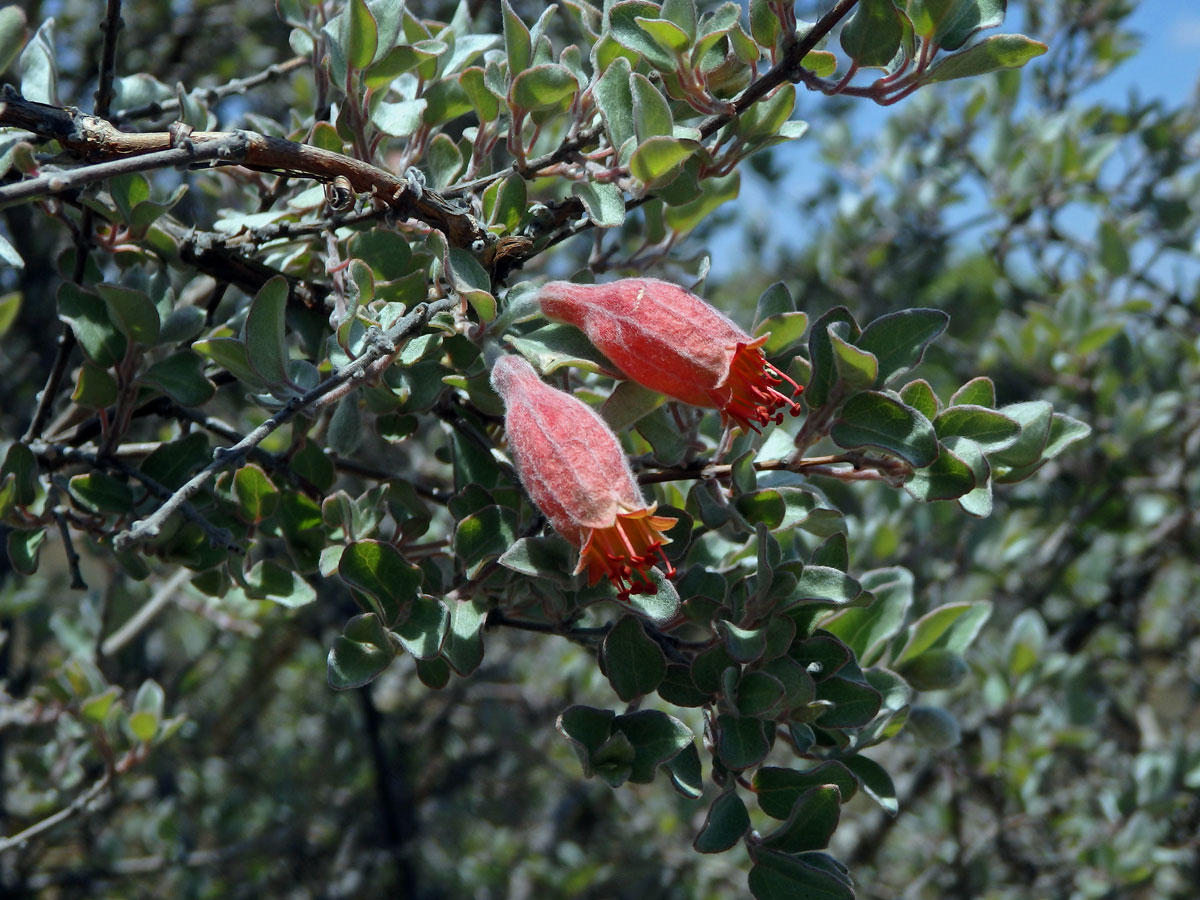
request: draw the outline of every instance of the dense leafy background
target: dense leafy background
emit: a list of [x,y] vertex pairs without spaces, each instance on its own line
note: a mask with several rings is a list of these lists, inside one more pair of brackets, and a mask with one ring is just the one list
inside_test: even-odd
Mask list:
[[[1077,100],[1135,48],[1123,25],[1128,3],[1022,4],[1022,28],[1052,49],[1024,70],[925,89],[865,125],[852,99],[805,99],[806,138],[758,154],[742,170],[743,192],[767,191],[769,215],[729,201],[673,247],[644,247],[638,214],[596,251],[583,236],[538,259],[521,277],[603,268],[637,254],[656,274],[691,282],[713,256],[705,295],[748,323],[760,292],[782,279],[811,322],[843,305],[862,323],[912,306],[944,310],[951,321],[918,372],[944,400],[976,376],[991,378],[997,405],[1045,399],[1095,430],[1025,482],[997,487],[990,517],[970,518],[957,503],[922,504],[882,484],[821,483],[847,522],[854,573],[902,565],[914,574],[916,615],[948,603],[991,602],[994,612],[965,658],[971,669],[952,691],[922,693],[903,733],[873,754],[895,777],[899,815],[889,816],[860,792],[846,804],[831,850],[851,867],[860,897],[1191,897],[1200,878],[1200,721],[1196,696],[1199,675],[1200,327],[1195,260],[1200,186],[1197,107],[1129,97]],[[106,771],[99,726],[118,692],[129,709],[134,753],[144,726],[153,746],[117,779],[107,803],[0,857],[0,883],[18,893],[139,896],[722,897],[746,893],[744,851],[700,856],[690,847],[708,808],[655,783],[612,789],[599,778],[584,780],[573,748],[555,732],[555,717],[574,704],[620,709],[591,652],[556,636],[490,627],[482,667],[435,692],[406,653],[367,688],[336,693],[327,686],[327,652],[360,609],[334,578],[297,610],[231,590],[216,603],[156,559],[146,582],[115,569],[109,551],[79,542],[86,592],[72,591],[61,545],[51,536],[34,577],[7,570],[0,592],[2,831],[9,835],[65,806]],[[196,3],[171,16],[160,3],[126,3],[120,74],[150,72],[166,85],[224,84],[288,57],[289,28],[261,4]],[[8,377],[0,433],[21,436],[52,360],[61,252],[71,246],[70,230],[25,204],[3,210],[5,230],[26,267],[0,269],[0,363]],[[329,446],[365,462],[342,471],[348,518],[368,516],[379,497],[348,503],[390,471],[443,472],[431,425],[397,415],[387,426],[419,437],[392,451],[382,439],[359,446],[357,421],[324,422]],[[95,3],[67,2],[28,9],[33,24],[54,12],[60,100],[88,107],[100,45]],[[296,73],[214,104],[222,124],[257,128],[313,106],[311,75]],[[171,212],[187,222],[246,215],[250,187],[208,179]],[[248,466],[223,495],[270,519],[273,483]],[[128,642],[105,651],[102,642],[161,590],[174,599]],[[210,414],[247,427],[265,415],[244,398],[221,394]],[[477,3],[478,32],[500,31],[499,11]],[[304,601],[312,589],[296,579],[273,596]],[[104,485],[82,484],[74,495],[104,507]],[[527,23],[541,6],[513,4]],[[771,234],[785,229],[802,237],[780,244]],[[202,541],[163,554],[201,553]]]

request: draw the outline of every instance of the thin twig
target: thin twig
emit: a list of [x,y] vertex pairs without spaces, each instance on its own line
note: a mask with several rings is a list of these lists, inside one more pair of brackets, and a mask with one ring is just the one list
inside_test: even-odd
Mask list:
[[[905,461],[887,457],[875,457],[856,452],[803,458],[796,460],[785,458],[756,461],[752,464],[756,471],[785,471],[808,475],[817,475],[845,480],[881,480],[892,481],[911,473],[911,466]],[[676,481],[728,477],[734,467],[730,464],[700,462],[691,466],[644,471],[637,474],[639,484],[652,484]],[[851,468],[832,468],[846,464]]]
[[[296,56],[282,62],[270,65],[263,71],[241,79],[234,79],[224,84],[208,88],[196,88],[189,92],[187,96],[200,97],[210,103],[230,95],[244,93],[251,89],[287,75],[310,62],[309,56]],[[123,124],[138,118],[156,117],[176,112],[181,108],[179,98],[170,98],[141,106],[117,111],[112,118],[114,122]]]
[[0,839],[0,853],[22,845],[46,831],[84,811],[105,791],[111,782],[113,776],[111,771],[107,773],[90,788],[61,810],[16,834]]
[[787,45],[780,63],[750,85],[736,98],[728,112],[712,117],[700,126],[701,138],[707,138],[744,113],[755,103],[777,87],[788,81],[797,81],[804,70],[802,64],[804,58],[857,4],[859,0],[838,0],[831,10],[819,19],[805,35]]
[[56,506],[52,514],[58,528],[67,560],[69,573],[71,578],[70,589],[75,590],[87,591],[87,583],[83,580],[80,568],[80,556],[75,548],[63,510]]
[[156,617],[193,573],[185,568],[178,568],[167,580],[163,582],[147,602],[116,631],[103,641],[100,650],[101,656],[111,656],[115,654],[132,640]]
[[299,413],[321,403],[343,386],[366,376],[376,362],[388,359],[398,351],[397,345],[408,335],[422,326],[435,314],[456,308],[460,301],[456,298],[446,298],[429,304],[421,304],[400,319],[359,357],[301,396],[292,400],[281,410],[230,447],[217,449],[213,462],[182,485],[153,513],[116,536],[113,543],[117,550],[125,549],[156,535],[164,522],[207,482],[217,472],[245,458],[246,454],[282,425]]
[[[594,227],[594,221],[589,217],[583,217],[577,218],[571,214],[571,221],[547,238],[545,242],[538,244],[536,248],[537,253],[543,253],[550,248]],[[630,212],[656,198],[652,193],[639,197],[631,198],[625,202],[625,212]],[[583,211],[582,202],[575,198],[563,201],[564,212],[574,213]]]
[[[172,492],[156,480],[146,475],[136,468],[115,457],[103,456],[89,450],[58,444],[47,444],[38,440],[30,445],[31,450],[43,464],[52,469],[66,462],[82,463],[96,469],[110,469],[138,482],[158,498],[165,501],[172,497]],[[189,521],[201,528],[212,544],[240,553],[244,552],[243,548],[235,542],[229,530],[212,525],[191,503],[182,502],[176,508]]]
[[485,625],[490,626],[501,626],[538,633],[555,635],[574,640],[584,640],[589,641],[606,635],[611,629],[611,625],[591,627],[580,627],[562,628],[550,623],[544,623],[512,618],[494,609],[487,616]]
[[[41,438],[56,399],[72,353],[78,341],[70,324],[63,323],[58,337],[54,360],[46,382],[38,397],[37,407],[22,440],[26,444]],[[75,244],[75,259],[71,282],[81,286],[86,268],[88,246],[92,230],[92,210],[84,209]]]
[[278,239],[305,237],[354,225],[376,221],[386,215],[386,209],[367,209],[349,213],[340,213],[316,220],[299,222],[281,221],[257,228],[247,229],[234,235],[211,233],[211,244],[229,247],[234,247],[242,244],[259,245]]
[[599,138],[603,131],[600,126],[593,126],[580,131],[551,152],[532,160],[528,160],[520,169],[514,164],[485,176],[450,186],[444,192],[445,197],[453,197],[484,188],[497,181],[519,172],[525,177],[532,179],[543,169],[570,159],[572,155]]

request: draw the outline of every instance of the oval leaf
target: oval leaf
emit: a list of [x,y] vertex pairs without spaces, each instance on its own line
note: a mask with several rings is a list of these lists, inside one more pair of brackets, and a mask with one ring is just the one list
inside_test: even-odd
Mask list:
[[843,407],[830,432],[831,438],[840,446],[847,449],[865,446],[874,446],[896,454],[919,468],[928,467],[939,457],[939,446],[932,424],[919,412],[888,395],[873,391],[865,391],[850,398]]
[[646,635],[641,624],[634,616],[625,615],[617,622],[605,637],[601,647],[601,658],[605,674],[618,696],[625,701],[653,692],[662,681],[666,673],[666,660],[658,644]]
[[245,323],[245,344],[248,364],[257,376],[273,387],[288,384],[287,369],[288,355],[285,340],[285,313],[289,290],[286,279],[280,275],[272,278],[261,288],[252,301]]

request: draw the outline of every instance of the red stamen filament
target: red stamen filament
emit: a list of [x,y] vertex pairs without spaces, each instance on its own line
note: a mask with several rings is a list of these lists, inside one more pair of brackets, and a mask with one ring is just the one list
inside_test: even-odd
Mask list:
[[658,589],[647,570],[660,559],[668,577],[675,575],[675,570],[662,549],[664,542],[662,532],[674,526],[676,519],[651,515],[652,510],[641,510],[633,513],[618,513],[613,526],[591,529],[581,550],[580,569],[587,568],[589,584],[594,584],[602,577],[607,577],[617,589],[620,599],[625,600],[632,594],[655,593]]
[[[792,379],[769,363],[760,348],[765,338],[749,344],[737,343],[726,384],[728,395],[721,404],[721,409],[726,416],[744,429],[760,432],[759,426],[771,423],[781,424],[784,417],[782,410],[785,406],[792,416],[798,415],[803,408],[796,398],[804,391]],[[777,390],[775,386],[786,383],[791,386],[791,397]]]

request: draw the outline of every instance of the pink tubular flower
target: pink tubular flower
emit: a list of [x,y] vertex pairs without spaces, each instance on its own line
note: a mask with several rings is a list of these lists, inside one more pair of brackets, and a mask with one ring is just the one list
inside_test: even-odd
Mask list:
[[[761,349],[768,336],[754,339],[712,306],[677,285],[656,279],[630,278],[604,284],[589,285],[560,281],[546,283],[537,296],[544,314],[552,320],[576,325],[629,379],[688,404],[719,409],[725,424],[732,422],[746,431],[773,422],[782,422],[784,409],[797,416],[801,408],[795,399],[803,389],[767,361]],[[786,383],[790,396],[777,388]]]
[[658,560],[662,562],[669,578],[675,571],[661,549],[668,540],[663,533],[678,520],[654,515],[655,505],[647,506],[618,441],[606,423],[585,403],[544,383],[525,359],[510,355],[497,360],[490,380],[505,403],[505,431],[526,492],[559,534],[581,549],[576,574],[586,570],[589,586],[608,576],[623,600],[631,594],[652,593],[658,590],[646,571]]

